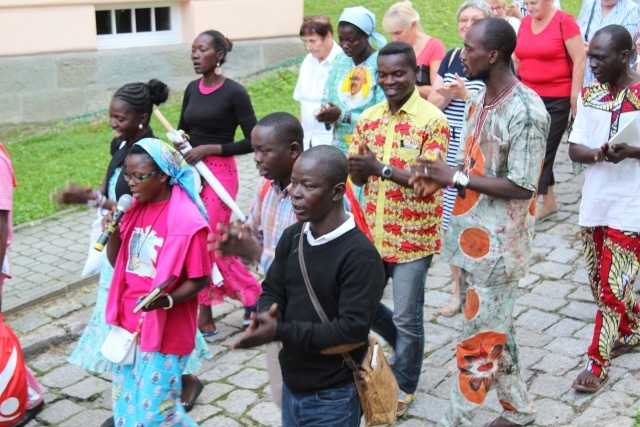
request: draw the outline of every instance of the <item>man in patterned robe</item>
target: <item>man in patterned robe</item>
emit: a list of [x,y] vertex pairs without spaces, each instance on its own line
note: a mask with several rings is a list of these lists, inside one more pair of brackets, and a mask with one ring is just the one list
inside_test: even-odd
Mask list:
[[550,119],[540,98],[517,80],[510,68],[510,59],[516,44],[516,33],[507,21],[495,18],[478,20],[468,31],[460,58],[468,79],[482,79],[487,87],[472,96],[465,109],[465,121],[457,161],[459,165],[452,169],[443,161],[424,161],[425,170],[415,178],[418,189],[435,182],[441,186],[451,185],[459,189],[445,240],[442,259],[461,268],[461,296],[465,298],[462,337],[456,349],[457,373],[452,389],[449,408],[437,426],[442,427],[473,426],[473,412],[484,402],[491,385],[495,384],[503,413],[486,427],[518,426],[531,424],[535,416],[533,405],[520,372],[518,349],[514,335],[513,314],[519,279],[527,274],[535,218],[536,190],[543,161]]

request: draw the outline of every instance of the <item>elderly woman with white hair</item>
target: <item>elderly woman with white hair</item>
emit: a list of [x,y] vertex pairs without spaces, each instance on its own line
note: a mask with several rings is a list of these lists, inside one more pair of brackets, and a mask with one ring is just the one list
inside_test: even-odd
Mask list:
[[[452,167],[456,166],[455,159],[458,151],[463,124],[463,118],[466,100],[473,94],[484,87],[484,83],[480,80],[467,81],[460,59],[461,48],[455,48],[446,53],[433,84],[433,89],[428,99],[431,102],[443,111],[449,123],[450,129],[450,140],[447,155],[447,163]],[[476,20],[491,17],[492,13],[490,6],[483,0],[467,0],[461,4],[457,12],[458,32],[463,42],[467,31]],[[448,317],[453,316],[461,310],[461,304],[459,284],[459,269],[452,265],[451,269],[455,284],[454,292],[451,298],[441,307],[441,313]],[[442,228],[446,231],[457,194],[457,189],[446,189],[445,194]]]
[[439,40],[426,34],[420,24],[420,15],[414,8],[410,0],[406,0],[392,5],[384,16],[382,23],[383,29],[392,36],[393,41],[401,41],[411,45],[416,55],[417,63],[420,68],[416,81],[416,85],[421,97],[427,99],[432,89],[432,83],[436,78],[438,69],[442,60],[445,55],[445,45]]
[[337,146],[343,153],[347,153],[356,121],[362,111],[386,99],[384,94],[377,84],[377,60],[378,52],[370,43],[372,38],[378,47],[383,47],[386,43],[385,37],[375,31],[376,14],[361,6],[344,9],[339,19],[338,26],[338,34],[339,44],[344,52],[338,54],[333,63],[326,83],[322,101],[323,107],[316,117],[318,121],[334,125],[333,140],[332,145]]

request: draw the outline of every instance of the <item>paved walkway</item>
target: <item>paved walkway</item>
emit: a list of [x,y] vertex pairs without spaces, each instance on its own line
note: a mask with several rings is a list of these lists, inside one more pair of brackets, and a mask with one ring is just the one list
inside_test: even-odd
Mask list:
[[[614,361],[609,383],[596,395],[577,393],[571,389],[571,383],[584,364],[584,354],[591,338],[595,312],[581,255],[577,217],[582,176],[573,177],[563,143],[556,168],[557,193],[561,208],[558,219],[537,225],[530,273],[521,283],[515,311],[518,342],[521,347],[521,361],[529,388],[537,406],[536,426],[621,427],[632,426],[640,400],[640,352],[624,355]],[[90,316],[95,296],[95,280],[78,285],[75,281],[86,251],[88,226],[92,219],[90,211],[82,211],[17,230],[13,259],[18,277],[8,282],[9,302],[16,312],[8,317],[8,322],[20,335],[30,365],[36,372],[46,388],[47,408],[29,426],[97,426],[110,415],[110,385],[107,377],[94,377],[65,361]],[[241,309],[236,302],[226,302],[213,308],[221,332],[208,345],[215,358],[205,362],[199,374],[206,387],[191,415],[200,425],[214,427],[239,426],[280,426],[279,409],[270,401],[263,349],[229,351],[229,345],[241,332]],[[446,407],[456,361],[452,359],[462,320],[460,315],[450,319],[439,315],[439,306],[448,299],[452,286],[448,267],[437,258],[428,276],[425,303],[426,346],[418,398],[399,425],[406,427],[434,426]],[[254,183],[246,177],[256,175],[249,155],[238,160],[243,188],[239,201],[244,210],[248,205]],[[477,414],[473,426],[480,426],[496,417],[500,408],[495,392],[491,392],[484,407]],[[384,298],[385,303],[392,304],[388,288]],[[42,299],[50,292],[57,293],[55,298]]]

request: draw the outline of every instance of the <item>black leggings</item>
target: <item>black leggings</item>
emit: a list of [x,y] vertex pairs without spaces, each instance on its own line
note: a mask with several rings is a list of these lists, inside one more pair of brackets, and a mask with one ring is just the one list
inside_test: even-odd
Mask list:
[[553,166],[557,151],[564,133],[567,127],[568,120],[571,110],[570,98],[542,97],[545,107],[551,118],[550,128],[547,140],[545,158],[538,185],[538,194],[545,195],[547,194],[549,186],[553,186],[555,182],[553,171]]

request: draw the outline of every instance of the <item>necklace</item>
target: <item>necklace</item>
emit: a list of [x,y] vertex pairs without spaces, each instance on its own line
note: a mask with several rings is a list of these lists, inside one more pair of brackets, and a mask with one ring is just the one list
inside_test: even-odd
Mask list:
[[486,102],[486,92],[485,94],[485,98],[484,107],[492,105],[498,100],[507,92],[512,88],[518,83],[518,79],[514,79],[513,83],[510,84],[506,87],[499,93],[495,96],[493,98],[490,102]]
[[[158,214],[152,223],[145,235],[144,239],[140,243],[140,237],[138,238],[138,242],[136,242],[136,247],[133,255],[131,259],[133,270],[136,270],[140,265],[140,259],[139,257],[145,242],[151,233],[154,226],[166,207],[170,203],[167,201]],[[141,222],[140,226],[141,234],[143,229],[144,221],[144,217],[148,207],[148,203],[144,209],[141,216]]]

